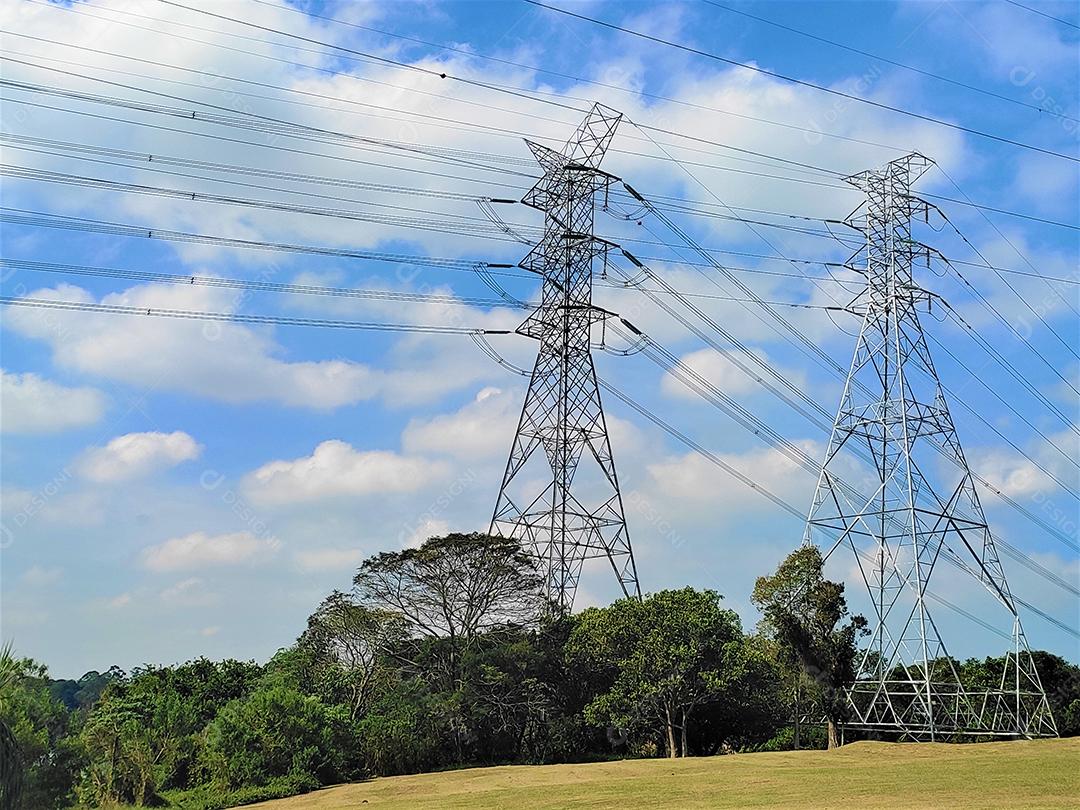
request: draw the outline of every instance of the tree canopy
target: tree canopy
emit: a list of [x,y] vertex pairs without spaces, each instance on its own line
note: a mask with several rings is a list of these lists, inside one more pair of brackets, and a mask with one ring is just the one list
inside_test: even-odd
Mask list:
[[837,728],[845,716],[847,703],[842,688],[854,680],[858,638],[866,632],[866,620],[861,616],[850,616],[844,595],[844,585],[824,578],[824,562],[819,549],[812,545],[804,545],[782,561],[774,574],[757,578],[751,601],[763,612],[763,628],[778,644],[781,658],[790,665],[795,663],[815,687],[828,723],[830,749],[838,744]]
[[[790,679],[797,673],[826,705],[850,676],[860,621],[848,614],[841,585],[826,581],[816,549],[801,549],[758,583],[753,596],[764,616],[757,633],[747,633],[716,591],[685,588],[625,599],[570,616],[544,609],[534,565],[515,542],[481,535],[449,535],[410,549],[373,556],[360,565],[352,591],[333,591],[315,607],[299,637],[264,664],[202,658],[179,665],[90,672],[76,680],[50,681],[43,665],[8,654],[0,659],[0,810],[138,805],[213,810],[294,794],[322,785],[368,777],[482,764],[568,762],[626,756],[681,756],[791,748],[800,705]],[[1036,652],[1036,660],[1062,734],[1080,733],[1080,668],[1056,656]],[[964,680],[974,686],[997,682],[1005,665],[1004,656],[955,663]],[[825,745],[825,735],[804,733],[804,743]]]

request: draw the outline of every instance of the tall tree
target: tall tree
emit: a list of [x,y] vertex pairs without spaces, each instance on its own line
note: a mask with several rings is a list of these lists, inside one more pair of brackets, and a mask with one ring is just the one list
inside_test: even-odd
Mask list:
[[842,584],[825,579],[823,558],[817,546],[805,545],[792,553],[782,562],[773,575],[757,578],[751,601],[764,613],[763,629],[777,641],[788,660],[796,662],[804,675],[817,686],[827,720],[829,749],[839,745],[838,727],[846,715],[844,688],[854,680],[858,638],[867,633],[865,617],[849,614]]
[[540,579],[533,561],[515,540],[476,533],[431,538],[417,548],[375,555],[362,563],[354,579],[355,589],[361,603],[371,608],[388,611],[401,617],[414,635],[447,640],[447,673],[452,684],[459,683],[460,654],[472,647],[481,633],[501,626],[534,623],[541,612]]
[[333,679],[337,675],[347,695],[351,719],[355,721],[368,707],[377,689],[389,674],[384,664],[388,652],[400,642],[406,630],[405,622],[396,612],[360,604],[341,591],[334,591],[321,603],[316,611],[308,620],[308,626],[298,643],[311,651],[314,666],[324,679]]
[[571,652],[583,667],[608,674],[608,684],[585,708],[585,717],[591,722],[611,725],[625,734],[659,733],[668,756],[688,755],[688,729],[696,709],[719,700],[737,685],[747,671],[747,650],[737,614],[720,606],[721,596],[715,592],[687,589],[662,591],[642,599],[624,598],[605,608],[589,608],[580,614],[568,642]]
[[13,656],[10,644],[5,644],[0,651],[0,715],[5,715],[0,721],[0,810],[13,810],[18,807],[24,790],[25,774],[22,755],[17,740],[8,723],[7,715],[10,709],[13,692],[22,674],[20,665]]

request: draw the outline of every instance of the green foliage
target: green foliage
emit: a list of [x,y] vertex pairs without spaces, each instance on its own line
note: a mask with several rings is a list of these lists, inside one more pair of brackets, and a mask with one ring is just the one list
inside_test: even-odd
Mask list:
[[257,690],[247,697],[229,702],[207,728],[203,758],[209,773],[216,783],[233,790],[248,785],[261,786],[283,777],[298,779],[309,777],[319,784],[339,781],[356,775],[349,756],[354,741],[345,707],[328,707],[316,697],[305,695],[283,686],[268,686]]
[[[795,735],[793,725],[783,726],[772,738],[752,749],[759,752],[793,750],[795,746]],[[827,749],[827,736],[824,729],[819,726],[811,726],[800,729],[799,749]]]
[[[864,622],[848,615],[842,586],[824,579],[817,549],[801,549],[756,585],[753,601],[763,610],[762,634],[748,636],[717,593],[686,588],[618,602],[573,616],[542,613],[533,563],[513,540],[476,534],[432,538],[417,549],[377,555],[361,564],[352,593],[332,592],[314,611],[297,643],[278,652],[264,668],[251,663],[200,659],[176,666],[90,672],[77,680],[49,680],[44,667],[0,650],[0,810],[15,810],[15,792],[22,792],[21,808],[136,805],[212,810],[302,793],[322,785],[369,776],[412,773],[480,764],[570,762],[625,756],[708,754],[825,746],[824,730],[789,726],[802,690],[816,691],[836,718],[829,696],[851,678],[856,640]],[[1080,668],[1046,652],[1033,654],[1062,734],[1080,734]],[[1004,657],[950,663],[972,687],[997,684],[1007,663]]]
[[278,778],[259,786],[250,785],[231,791],[223,791],[217,786],[205,784],[189,790],[165,792],[161,797],[167,806],[179,810],[221,810],[306,793],[319,787],[318,783],[308,775]]
[[366,711],[373,699],[392,677],[392,668],[385,665],[387,653],[405,639],[406,624],[398,614],[384,609],[370,607],[359,603],[340,591],[333,591],[309,619],[307,629],[298,641],[297,648],[306,668],[315,680],[314,687],[319,695],[329,702],[342,702],[349,706],[351,720],[355,720]]
[[[1033,661],[1048,699],[1060,737],[1080,736],[1080,667],[1067,661],[1062,657],[1043,651],[1032,652]],[[960,676],[965,683],[978,688],[997,688],[1007,663],[1006,655],[981,659],[969,659],[958,666]]]
[[420,679],[410,679],[384,694],[369,713],[358,722],[358,734],[362,758],[372,773],[380,776],[413,773],[431,770],[447,764],[447,752],[450,747],[447,723],[442,722],[451,706],[447,701],[432,693]]
[[451,690],[460,684],[460,659],[464,652],[472,648],[482,634],[508,626],[533,624],[541,614],[540,579],[533,561],[515,540],[476,533],[431,537],[419,547],[377,554],[362,563],[354,579],[354,586],[360,603],[371,609],[398,617],[410,635],[417,638],[443,639],[447,642],[437,647],[443,654],[442,675]]
[[125,678],[125,673],[116,666],[103,673],[96,671],[90,671],[86,673],[77,680],[68,679],[51,681],[49,689],[52,695],[70,710],[88,709],[96,703],[107,686],[110,682]]
[[0,794],[5,808],[20,806],[16,803],[21,800],[22,806],[44,810],[67,805],[80,757],[79,746],[67,737],[71,719],[65,706],[51,696],[46,668],[28,659],[15,659],[6,648],[0,652],[0,753],[3,778]]
[[843,687],[854,680],[858,638],[866,632],[866,620],[860,616],[849,616],[843,585],[824,578],[824,562],[817,546],[804,546],[788,555],[773,575],[757,578],[751,601],[764,613],[763,628],[779,645],[780,659],[790,668],[796,667],[816,686],[817,696],[829,720],[831,748],[836,744],[836,725],[844,719],[846,708]]
[[228,660],[216,663],[202,658],[177,667],[146,668],[112,679],[89,715],[79,736],[89,760],[79,787],[80,798],[91,805],[126,801],[141,804],[152,800],[160,790],[191,784],[200,777],[199,764],[203,729],[229,701],[247,694],[261,678],[262,669],[253,664]]
[[[757,662],[743,635],[737,614],[720,606],[721,597],[714,592],[686,588],[654,594],[642,600],[624,598],[605,608],[591,608],[581,613],[569,640],[570,651],[583,668],[598,673],[602,687],[585,708],[584,715],[589,722],[613,727],[617,733],[639,742],[659,737],[669,756],[688,755],[689,725],[695,713],[705,707],[715,708],[745,691],[745,680],[758,670]],[[676,728],[680,733],[680,741],[676,742]]]

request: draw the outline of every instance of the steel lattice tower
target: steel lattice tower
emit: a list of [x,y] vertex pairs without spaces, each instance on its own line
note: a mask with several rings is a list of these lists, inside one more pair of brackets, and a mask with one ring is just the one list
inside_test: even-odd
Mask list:
[[615,179],[598,168],[622,115],[596,103],[561,153],[531,141],[526,142],[545,174],[521,201],[545,213],[544,237],[519,265],[543,277],[540,305],[516,331],[539,341],[538,353],[495,508],[490,533],[518,538],[536,556],[545,573],[547,595],[555,606],[567,612],[571,609],[583,564],[589,558],[607,557],[625,595],[641,595],[592,355],[591,327],[611,314],[592,305],[593,264],[611,246],[594,235],[595,198]]
[[[964,455],[918,317],[918,308],[928,308],[933,296],[916,285],[912,273],[915,257],[928,255],[928,249],[912,239],[912,218],[926,213],[929,206],[911,194],[911,186],[932,164],[916,153],[846,179],[866,194],[866,200],[846,221],[865,236],[865,245],[853,256],[853,267],[866,275],[867,285],[854,302],[864,317],[807,524],[805,542],[852,551],[873,606],[870,641],[861,652],[857,678],[848,691],[850,727],[912,739],[946,739],[960,735],[1057,736],[1054,722]],[[964,687],[932,616],[928,583],[942,557],[978,580],[988,604],[978,618],[1009,628],[1013,642],[1000,681],[980,690]]]

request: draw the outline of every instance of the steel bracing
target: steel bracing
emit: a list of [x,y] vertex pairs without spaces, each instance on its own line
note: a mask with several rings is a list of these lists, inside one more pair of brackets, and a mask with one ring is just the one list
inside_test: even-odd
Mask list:
[[[861,650],[857,678],[847,692],[851,728],[915,739],[941,740],[959,736],[1056,736],[1056,727],[963,452],[919,320],[918,310],[931,307],[934,296],[915,284],[912,265],[930,250],[912,238],[912,219],[927,215],[928,205],[911,194],[911,186],[932,164],[924,156],[912,154],[846,180],[867,195],[846,223],[865,235],[865,244],[852,258],[852,266],[866,275],[866,287],[852,303],[863,319],[808,520],[805,541],[827,547],[829,554],[849,550],[873,605],[867,646]],[[1008,631],[1013,641],[1000,679],[977,690],[963,684],[932,614],[928,583],[942,559],[955,567],[987,602],[977,617]]]
[[545,174],[523,197],[522,203],[545,212],[544,237],[519,265],[543,277],[540,304],[516,331],[539,342],[538,352],[491,523],[490,533],[518,538],[535,555],[545,574],[546,591],[553,605],[566,612],[571,609],[584,562],[591,558],[608,558],[625,595],[641,595],[592,354],[591,327],[612,315],[592,305],[593,265],[612,246],[594,235],[595,200],[616,179],[598,169],[622,115],[596,104],[561,152],[526,141]]

